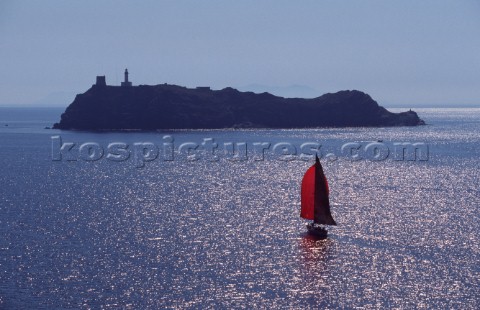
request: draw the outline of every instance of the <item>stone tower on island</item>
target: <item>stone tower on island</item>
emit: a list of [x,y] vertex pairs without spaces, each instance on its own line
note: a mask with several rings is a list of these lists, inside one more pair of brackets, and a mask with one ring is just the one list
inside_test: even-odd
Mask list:
[[124,76],[124,82],[121,82],[121,86],[124,87],[131,87],[132,85],[132,83],[128,81],[128,69],[125,69]]
[[106,86],[106,80],[105,76],[97,76],[96,79],[96,84],[92,85],[98,87],[102,87]]

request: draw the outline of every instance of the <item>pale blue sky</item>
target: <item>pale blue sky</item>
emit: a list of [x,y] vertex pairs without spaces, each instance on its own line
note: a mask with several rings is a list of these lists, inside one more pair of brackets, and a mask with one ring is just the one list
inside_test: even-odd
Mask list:
[[186,86],[241,87],[251,84],[279,87],[302,85],[316,90],[319,94],[346,89],[358,89],[368,93],[381,104],[414,107],[424,104],[449,105],[480,104],[480,0],[389,1],[385,0],[339,1],[278,1],[197,1],[20,1],[0,0],[0,106],[42,102],[50,95],[53,103],[66,96],[65,106],[73,100],[72,93],[82,93],[93,84],[96,75],[106,75],[108,84],[119,84],[125,67],[129,68],[133,84],[173,83]]

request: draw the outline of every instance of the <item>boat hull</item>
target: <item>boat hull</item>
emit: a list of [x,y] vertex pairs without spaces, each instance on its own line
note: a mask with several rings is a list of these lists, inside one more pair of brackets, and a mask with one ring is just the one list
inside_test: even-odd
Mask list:
[[325,229],[319,226],[317,226],[312,223],[311,224],[307,224],[307,229],[309,234],[316,237],[320,239],[326,239],[328,234],[328,231]]

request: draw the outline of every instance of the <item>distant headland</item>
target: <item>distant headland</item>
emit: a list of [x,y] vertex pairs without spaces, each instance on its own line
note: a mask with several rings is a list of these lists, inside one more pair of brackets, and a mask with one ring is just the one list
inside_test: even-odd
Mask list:
[[105,76],[97,76],[96,83],[84,93],[77,96],[62,115],[60,122],[54,124],[53,129],[84,130],[146,130],[169,129],[211,129],[234,128],[298,128],[416,126],[425,124],[414,111],[393,113],[380,106],[368,95],[358,90],[348,90],[325,94],[314,99],[285,98],[266,93],[241,92],[229,87],[219,90],[212,90],[208,87],[188,88],[169,84],[132,86],[128,78],[128,70],[125,70],[125,78],[120,87],[107,85]]

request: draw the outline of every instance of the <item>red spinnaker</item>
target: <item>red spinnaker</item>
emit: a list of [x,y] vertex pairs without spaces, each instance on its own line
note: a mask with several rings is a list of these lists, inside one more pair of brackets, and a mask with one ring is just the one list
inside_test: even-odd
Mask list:
[[312,220],[314,219],[315,183],[315,165],[312,165],[306,172],[303,178],[301,188],[301,217],[307,219]]

